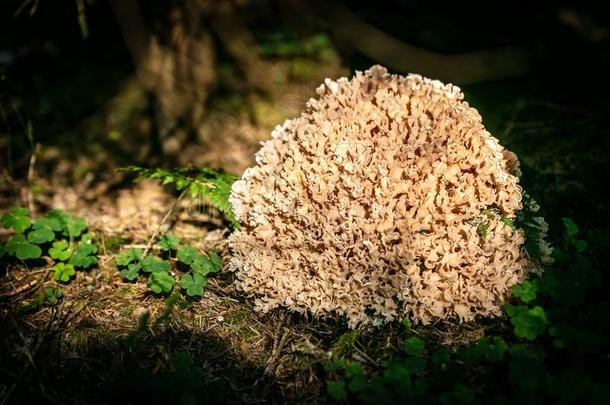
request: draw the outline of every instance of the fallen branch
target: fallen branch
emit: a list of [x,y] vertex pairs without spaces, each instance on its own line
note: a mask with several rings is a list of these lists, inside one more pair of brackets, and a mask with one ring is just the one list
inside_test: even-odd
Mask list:
[[326,19],[330,30],[356,50],[366,56],[396,71],[406,73],[413,72],[432,78],[455,83],[461,85],[523,75],[530,71],[530,61],[526,50],[520,47],[504,47],[486,51],[480,51],[449,55],[445,55],[434,52],[403,42],[368,23],[344,6],[333,2],[325,3],[319,13],[320,17]]

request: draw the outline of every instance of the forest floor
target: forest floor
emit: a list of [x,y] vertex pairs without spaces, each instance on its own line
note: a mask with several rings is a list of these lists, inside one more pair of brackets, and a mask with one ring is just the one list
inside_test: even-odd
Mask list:
[[[131,164],[128,151],[110,165],[113,153],[93,141],[83,146],[87,160],[77,141],[63,145],[43,145],[33,173],[25,181],[2,177],[0,210],[4,212],[15,205],[28,205],[36,216],[52,208],[61,208],[86,219],[98,247],[98,265],[87,271],[78,271],[74,280],[61,286],[64,298],[56,305],[30,309],[27,305],[46,286],[59,284],[52,280],[49,264],[32,269],[18,261],[6,262],[0,286],[0,376],[0,396],[13,403],[48,402],[60,403],[139,402],[187,402],[201,394],[206,402],[326,402],[324,365],[345,355],[368,367],[377,368],[403,347],[406,326],[397,322],[365,330],[351,331],[341,319],[315,319],[277,310],[265,315],[254,312],[251,299],[234,289],[234,276],[224,268],[210,279],[202,299],[158,297],[142,282],[126,282],[118,272],[114,260],[123,249],[145,247],[159,226],[202,251],[216,250],[227,260],[226,238],[231,231],[228,222],[201,201],[182,201],[166,223],[162,221],[177,199],[174,191],[149,181],[133,184],[128,176],[114,173],[114,168]],[[531,94],[526,81],[487,84],[466,89],[467,99],[480,110],[490,131],[519,156],[523,164],[523,185],[540,202],[551,229],[551,239],[559,239],[562,217],[571,217],[585,228],[608,228],[609,208],[603,201],[608,171],[608,105],[589,100],[589,105],[578,106],[578,98],[571,104],[554,95]],[[455,348],[475,341],[492,330],[496,333],[511,332],[505,322],[485,320],[463,324],[439,323],[409,331],[433,343]],[[240,170],[252,160],[239,157]],[[138,145],[129,145],[133,153],[138,154]],[[267,134],[269,126],[257,129]],[[3,230],[2,240],[10,235]]]
[[[364,364],[378,366],[402,345],[405,326],[394,324],[368,331],[350,331],[342,320],[309,319],[280,310],[264,315],[254,313],[251,300],[235,290],[232,274],[223,270],[209,281],[202,300],[180,296],[176,302],[157,296],[142,282],[126,282],[117,270],[114,260],[121,249],[144,247],[174,203],[174,198],[155,182],[145,181],[118,191],[115,197],[102,198],[92,205],[78,204],[79,190],[69,188],[53,191],[53,206],[74,206],[71,212],[88,220],[89,229],[99,247],[98,266],[88,271],[78,271],[74,280],[61,286],[64,297],[58,305],[28,310],[27,305],[45,286],[54,285],[49,265],[33,270],[18,263],[9,264],[0,289],[2,315],[0,328],[3,332],[1,373],[13,377],[13,384],[1,388],[15,402],[40,400],[61,403],[107,402],[113,398],[138,402],[150,400],[171,401],[172,397],[199,392],[199,383],[175,377],[170,366],[177,353],[188,353],[194,364],[188,374],[204,373],[204,398],[210,402],[281,402],[288,400],[303,402],[324,401],[323,365],[344,355],[350,355]],[[165,229],[202,251],[216,250],[227,256],[226,237],[230,230],[218,214],[199,206],[200,213],[193,209],[193,201],[184,201]],[[461,324],[439,323],[417,331],[429,339],[451,347],[473,342],[484,335],[485,323]]]

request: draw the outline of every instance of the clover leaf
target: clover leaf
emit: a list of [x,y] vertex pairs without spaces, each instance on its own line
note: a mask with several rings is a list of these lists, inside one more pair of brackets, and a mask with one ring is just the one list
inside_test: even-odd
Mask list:
[[568,218],[562,218],[563,224],[564,222],[565,232],[566,236],[565,237],[566,241],[576,249],[580,253],[584,252],[588,247],[588,243],[584,240],[576,238],[576,236],[580,231],[578,226],[575,222]]
[[41,249],[37,246],[29,242],[23,234],[16,234],[9,240],[5,247],[6,251],[9,255],[14,256],[21,260],[34,259],[39,258],[42,253]]
[[222,260],[219,255],[215,253],[211,253],[209,256],[210,261],[212,265],[212,269],[211,272],[214,273],[218,272],[221,269],[222,265]]
[[40,244],[52,241],[55,239],[55,235],[53,231],[47,228],[41,227],[33,230],[28,233],[28,241],[35,244]]
[[69,259],[72,253],[68,246],[68,242],[61,240],[53,243],[51,248],[49,248],[48,252],[51,257],[56,260],[65,261]]
[[414,336],[413,336],[411,337],[410,337],[405,340],[404,349],[406,353],[413,355],[419,355],[424,349],[424,345],[425,347],[424,341],[418,337]]
[[6,248],[4,244],[0,244],[0,258],[2,258],[4,256],[6,252]]
[[32,225],[33,229],[38,229],[45,228],[51,230],[55,232],[60,232],[62,229],[62,227],[60,219],[55,217],[44,217],[42,218],[38,218]]
[[210,256],[199,254],[195,255],[192,259],[190,266],[194,272],[205,276],[210,273],[215,273],[219,271],[222,265],[222,261],[218,255],[213,252]]
[[64,235],[69,237],[74,238],[78,237],[87,227],[87,225],[84,219],[79,217],[74,218],[74,217],[68,215],[64,217]]
[[348,387],[351,392],[357,392],[361,391],[365,389],[367,385],[367,381],[366,376],[364,370],[360,364],[356,363],[350,363],[345,369],[345,375],[350,379]]
[[175,279],[168,272],[164,271],[160,271],[151,273],[150,277],[147,284],[152,291],[158,294],[162,292],[168,292],[172,289]]
[[508,304],[504,306],[504,311],[508,314],[514,327],[514,332],[516,336],[529,340],[533,340],[544,332],[547,321],[546,315],[543,308],[539,306],[530,309],[526,306],[515,306]]
[[171,266],[169,262],[155,257],[150,256],[146,256],[141,262],[142,267],[145,272],[151,273],[163,271],[167,272],[170,270]]
[[134,261],[138,261],[142,259],[143,254],[143,250],[138,248],[132,248],[119,254],[115,259],[115,263],[120,266],[126,266],[130,263]]
[[203,295],[203,288],[207,283],[207,278],[199,273],[193,273],[193,275],[189,274],[184,275],[181,280],[180,284],[181,288],[186,290],[187,295],[191,297]]
[[178,250],[177,252],[177,256],[178,260],[188,265],[190,265],[195,259],[195,257],[200,256],[200,254],[198,250],[194,247],[188,246],[181,246]]
[[73,256],[71,262],[74,266],[82,268],[87,268],[97,263],[97,259],[95,255],[98,249],[90,240],[82,241],[78,244]]
[[579,253],[581,253],[585,251],[587,249],[588,245],[587,241],[579,239],[573,238],[570,242],[576,249]]
[[327,382],[327,393],[336,401],[342,401],[346,399],[347,395],[346,384],[342,379],[337,381],[331,381]]
[[61,229],[64,236],[72,238],[75,238],[81,235],[81,234],[87,227],[86,221],[80,217],[74,217],[60,209],[55,209],[48,212],[46,216],[49,222],[53,227],[57,227],[58,223]]
[[562,218],[562,219],[565,229],[567,236],[572,237],[579,233],[579,228],[577,224],[575,222],[568,218]]
[[125,278],[130,281],[131,281],[135,280],[138,276],[139,275],[139,271],[142,267],[140,263],[132,263],[128,265],[126,269],[122,269],[119,273]]
[[411,372],[405,364],[401,362],[393,362],[384,370],[383,375],[383,379],[389,383],[396,386],[400,386],[406,381],[410,381],[411,377]]
[[166,235],[161,236],[158,242],[159,247],[164,251],[176,250],[180,241],[180,239],[174,235],[170,234],[166,234]]
[[44,290],[45,300],[46,304],[51,306],[56,305],[63,296],[63,294],[62,289],[49,287]]
[[55,280],[59,281],[68,282],[71,277],[75,275],[75,270],[73,264],[68,264],[60,262],[52,266],[55,273],[54,276]]
[[212,272],[212,265],[210,261],[207,256],[198,254],[192,258],[192,262],[190,264],[191,269],[196,273],[200,274],[205,277],[208,273]]
[[45,218],[52,223],[54,227],[59,227],[59,229],[53,229],[59,231],[64,230],[66,221],[70,218],[70,215],[66,213],[61,209],[54,209],[47,212]]
[[29,210],[25,208],[17,207],[11,209],[9,213],[4,214],[1,219],[2,224],[5,229],[12,228],[15,232],[19,233],[23,232],[30,227],[31,223],[29,216]]
[[521,299],[522,302],[528,303],[536,299],[537,286],[530,281],[526,280],[521,283],[512,286],[512,291],[513,295]]
[[509,348],[508,344],[507,344],[503,338],[498,336],[494,336],[492,341],[489,345],[486,354],[486,358],[490,361],[502,361],[506,352]]

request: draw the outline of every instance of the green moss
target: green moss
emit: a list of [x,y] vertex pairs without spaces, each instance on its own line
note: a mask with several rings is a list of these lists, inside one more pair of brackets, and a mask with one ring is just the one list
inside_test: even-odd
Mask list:
[[133,313],[136,306],[134,305],[129,305],[120,309],[119,314],[123,317],[127,317],[131,315]]
[[243,322],[245,320],[252,316],[252,310],[249,308],[243,308],[238,311],[234,312],[227,316],[226,321],[234,324]]
[[129,241],[125,239],[118,236],[107,236],[105,237],[104,238],[104,243],[107,251],[112,254],[113,253],[117,253],[120,249],[122,245],[126,244]]
[[130,286],[121,286],[116,290],[116,294],[120,296],[125,296],[133,292],[133,288]]
[[338,340],[333,344],[331,348],[332,358],[335,360],[347,353],[351,351],[351,349],[360,336],[362,332],[356,330],[347,332],[340,336]]

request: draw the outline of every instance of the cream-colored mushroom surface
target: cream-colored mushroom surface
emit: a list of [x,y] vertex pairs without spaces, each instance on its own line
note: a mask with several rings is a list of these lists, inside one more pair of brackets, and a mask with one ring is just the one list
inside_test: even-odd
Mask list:
[[229,268],[236,273],[237,288],[254,297],[256,309],[265,312],[282,305],[300,313],[345,315],[351,328],[376,319],[391,320],[408,316],[415,322],[427,323],[440,319],[470,320],[478,316],[496,316],[512,285],[522,280],[529,270],[522,229],[513,229],[511,221],[522,207],[516,156],[504,149],[484,127],[479,113],[465,102],[460,88],[416,75],[391,75],[379,65],[349,79],[327,80],[317,89],[319,99],[310,99],[301,115],[278,126],[256,155],[256,165],[246,170],[233,187],[230,201],[242,227],[230,236],[232,255]]

